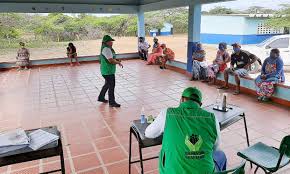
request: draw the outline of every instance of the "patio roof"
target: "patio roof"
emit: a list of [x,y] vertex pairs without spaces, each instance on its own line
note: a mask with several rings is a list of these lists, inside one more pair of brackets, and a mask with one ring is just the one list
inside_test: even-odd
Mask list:
[[11,12],[34,13],[47,13],[51,12],[74,13],[137,13],[140,9],[144,11],[148,11],[186,6],[187,6],[191,3],[199,3],[203,4],[217,2],[230,1],[228,0],[202,0],[198,1],[190,0],[137,0],[84,0],[0,0],[0,12]]
[[[0,117],[0,131],[21,127],[25,129],[36,128],[46,126],[57,125],[62,133],[67,173],[75,173],[79,174],[88,173],[128,174],[128,155],[129,129],[132,120],[139,119],[141,107],[145,106],[146,115],[152,114],[156,117],[162,108],[178,106],[182,90],[189,86],[196,86],[202,90],[204,106],[213,103],[217,95],[216,87],[199,82],[191,82],[185,75],[169,70],[160,70],[158,66],[146,66],[144,62],[139,60],[124,61],[124,69],[118,69],[116,76],[116,100],[122,104],[120,109],[111,108],[106,104],[97,103],[98,94],[103,84],[103,79],[99,71],[99,63],[85,63],[77,67],[72,67],[64,65],[35,67],[27,71],[18,71],[11,69],[0,73],[0,93],[1,97],[0,104],[1,108]],[[261,141],[267,144],[278,147],[283,136],[290,134],[289,113],[289,108],[267,103],[258,103],[255,97],[242,94],[238,96],[230,95],[228,101],[245,109],[250,141],[251,144]],[[242,120],[222,131],[222,147],[228,158],[229,168],[238,164],[242,161],[236,154],[238,150],[244,149],[246,145],[245,133]],[[12,174],[21,174],[25,173],[34,174],[58,168],[58,158],[51,158],[42,160],[0,168],[0,173]],[[145,173],[150,174],[158,174],[158,159],[145,162]],[[158,154],[160,146],[143,150],[145,157]],[[133,154],[135,160],[138,156],[137,144],[135,140]],[[138,174],[138,165],[133,165],[133,173]],[[289,166],[283,169],[280,173],[289,173]]]

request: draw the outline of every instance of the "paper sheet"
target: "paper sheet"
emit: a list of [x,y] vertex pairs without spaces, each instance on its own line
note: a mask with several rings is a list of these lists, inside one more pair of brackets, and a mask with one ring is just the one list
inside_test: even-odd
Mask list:
[[15,129],[17,130],[9,131],[5,132],[0,134],[0,147],[10,146],[19,145],[25,145],[29,144],[29,139],[24,130],[20,129]]
[[34,150],[36,150],[42,147],[55,141],[59,139],[59,136],[52,134],[41,129],[39,129],[29,134],[30,142],[30,143],[29,147]]

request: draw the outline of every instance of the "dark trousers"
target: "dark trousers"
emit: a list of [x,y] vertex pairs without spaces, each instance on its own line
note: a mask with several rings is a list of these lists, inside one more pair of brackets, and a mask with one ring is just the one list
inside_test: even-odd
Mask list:
[[105,79],[105,83],[99,95],[99,99],[105,99],[106,92],[108,91],[109,95],[109,104],[114,104],[115,102],[115,97],[114,93],[115,85],[115,76],[114,74],[112,75],[103,75],[104,79]]
[[149,51],[142,50],[140,52],[139,50],[139,55],[141,59],[147,60],[148,52]]

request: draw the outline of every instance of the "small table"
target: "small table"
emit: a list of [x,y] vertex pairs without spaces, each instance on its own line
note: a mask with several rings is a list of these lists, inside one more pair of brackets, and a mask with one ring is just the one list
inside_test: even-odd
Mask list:
[[[60,156],[61,168],[61,169],[51,171],[42,173],[43,174],[52,173],[60,171],[64,174],[65,174],[65,168],[63,152],[61,139],[61,135],[56,126],[52,126],[54,127],[39,128],[41,129],[48,132],[56,135],[59,136],[59,140],[51,143],[35,151],[31,148],[27,147],[13,151],[4,154],[0,154],[0,167],[13,164],[31,161],[55,156]],[[33,129],[35,130],[26,130],[25,132],[28,134],[37,129]]]
[[230,104],[227,105],[227,108],[230,109],[226,112],[224,112],[212,109],[215,107],[214,103],[203,108],[205,110],[209,112],[214,113],[215,116],[218,120],[220,125],[220,129],[223,130],[226,128],[242,119],[243,119],[246,136],[247,143],[248,147],[250,146],[249,141],[247,126],[245,112],[243,109],[237,106]]
[[[141,170],[141,174],[145,173],[144,172],[143,167],[143,161],[154,159],[159,157],[155,156],[150,158],[143,159],[142,154],[142,149],[154,146],[162,145],[162,141],[163,135],[160,136],[154,139],[150,139],[145,137],[145,132],[146,128],[150,125],[147,123],[141,124],[140,120],[134,120],[131,127],[130,128],[129,149],[129,174],[131,174],[131,164],[135,163],[140,162]],[[220,126],[221,131],[222,130],[235,123],[242,119],[244,120],[244,125],[246,134],[247,144],[249,147],[249,140],[247,126],[246,122],[245,113],[243,109],[237,106],[229,104],[228,106],[227,106],[229,110],[228,112],[224,112],[218,111],[213,109],[214,105],[214,104],[206,106],[203,109],[209,112],[214,113],[219,122]],[[132,134],[134,135],[138,142],[139,146],[139,150],[140,160],[132,161],[132,152],[131,154],[132,148]]]

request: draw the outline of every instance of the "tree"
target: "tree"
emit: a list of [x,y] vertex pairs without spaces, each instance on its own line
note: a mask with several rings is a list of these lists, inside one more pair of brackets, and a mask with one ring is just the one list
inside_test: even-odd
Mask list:
[[290,5],[288,4],[281,4],[281,5],[283,8],[276,13],[274,17],[269,19],[266,21],[266,25],[270,27],[279,29],[284,27],[285,31],[289,31],[290,25]]
[[221,6],[216,6],[216,7],[210,10],[209,9],[209,14],[234,14],[235,13],[232,9]]
[[4,13],[0,14],[0,37],[7,39],[10,45],[12,39],[18,38],[21,34],[21,27],[19,27],[21,23],[22,20],[21,15],[12,13]]
[[259,6],[252,6],[248,8],[248,9],[244,11],[245,13],[256,14],[272,14],[276,12],[275,10],[266,8]]

